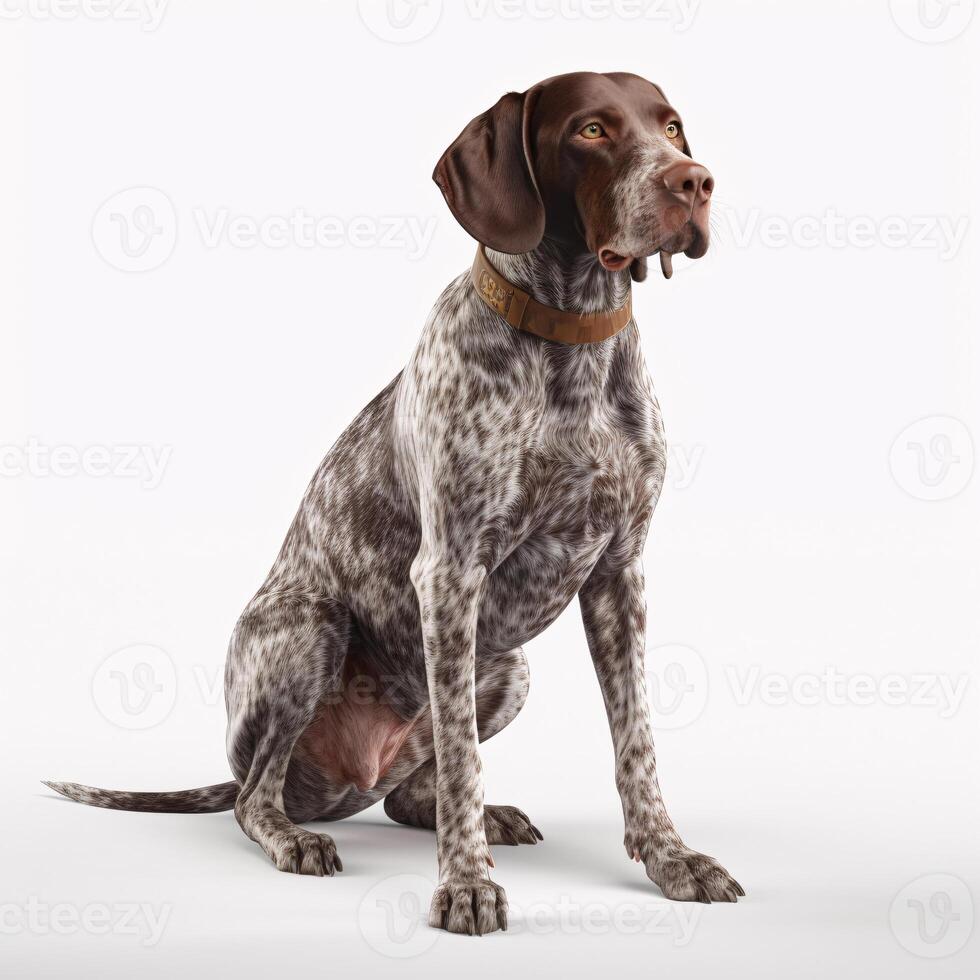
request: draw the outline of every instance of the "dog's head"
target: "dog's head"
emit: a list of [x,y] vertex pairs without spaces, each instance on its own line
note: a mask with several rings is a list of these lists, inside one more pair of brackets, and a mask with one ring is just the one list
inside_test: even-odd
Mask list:
[[439,160],[433,175],[456,219],[474,238],[498,252],[519,253],[535,249],[545,234],[594,254],[603,267],[612,272],[630,266],[635,278],[644,278],[646,257],[660,252],[664,275],[670,275],[670,255],[679,252],[698,259],[708,248],[710,199],[715,182],[706,168],[694,162],[681,118],[659,87],[635,75],[624,73],[601,74],[582,72],[553,77],[522,93],[510,93],[468,124]]

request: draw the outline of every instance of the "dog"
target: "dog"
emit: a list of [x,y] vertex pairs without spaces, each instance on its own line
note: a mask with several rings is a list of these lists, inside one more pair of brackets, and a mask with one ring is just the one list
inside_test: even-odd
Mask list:
[[581,72],[557,76],[503,98],[468,124],[440,158],[433,176],[455,218],[480,245],[473,267],[440,294],[409,364],[349,425],[317,469],[268,577],[236,623],[226,662],[227,750],[234,781],[184,792],[115,792],[68,783],[46,784],[73,800],[116,809],[192,813],[234,809],[239,825],[281,871],[328,876],[343,869],[332,837],[300,828],[301,822],[342,819],[381,800],[395,822],[436,830],[439,876],[428,922],[453,933],[482,934],[507,927],[506,893],[489,876],[492,844],[534,844],[543,837],[522,810],[485,804],[478,744],[510,724],[526,701],[529,677],[522,646],[543,631],[577,595],[608,717],[624,814],[626,851],[670,899],[733,902],[745,892],[718,862],[687,847],[673,826],[659,789],[644,674],[645,610],[642,550],[664,477],[666,452],[660,411],[649,381],[630,304],[631,282],[645,279],[647,258],[658,254],[665,278],[677,252],[697,259],[707,251],[713,177],[693,159],[682,119],[659,87],[634,74]]

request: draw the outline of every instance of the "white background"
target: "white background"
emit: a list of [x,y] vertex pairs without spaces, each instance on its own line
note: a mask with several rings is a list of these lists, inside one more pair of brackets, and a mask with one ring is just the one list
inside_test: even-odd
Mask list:
[[[163,9],[58,0],[3,0],[0,22],[0,245],[2,554],[0,965],[7,976],[347,975],[393,967],[407,976],[547,971],[567,975],[935,977],[976,976],[980,938],[971,934],[978,889],[977,683],[980,478],[970,479],[980,424],[976,329],[977,20],[971,0],[947,7],[884,0],[694,4],[569,0],[403,4],[357,2],[174,0]],[[226,779],[220,673],[231,625],[268,570],[313,469],[351,417],[406,363],[434,297],[471,259],[472,243],[451,218],[429,176],[437,157],[468,120],[503,94],[559,72],[582,69],[635,71],[662,84],[685,118],[695,154],[717,178],[715,241],[707,257],[635,289],[635,307],[674,453],[647,551],[650,639],[650,672],[662,783],[674,819],[690,844],[720,858],[749,893],[735,907],[668,904],[625,855],[606,724],[575,605],[529,649],[533,690],[522,716],[484,749],[488,801],[522,806],[546,835],[540,847],[496,850],[496,879],[509,890],[512,932],[472,941],[419,926],[436,872],[433,836],[392,825],[379,808],[331,829],[347,870],[328,880],[279,875],[227,814],[191,817],[100,812],[59,801],[37,782],[48,777],[130,789],[184,788]],[[296,232],[244,246],[250,227],[299,214],[325,223],[324,241],[305,246]],[[431,230],[427,245],[406,248],[411,227]],[[245,218],[234,238],[220,221]]]

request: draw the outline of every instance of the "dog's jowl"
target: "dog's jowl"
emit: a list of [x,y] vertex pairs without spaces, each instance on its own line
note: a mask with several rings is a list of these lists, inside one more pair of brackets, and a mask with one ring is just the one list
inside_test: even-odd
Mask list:
[[716,861],[684,846],[660,797],[644,677],[645,609],[641,554],[665,471],[665,439],[632,314],[631,281],[645,279],[647,258],[656,254],[667,278],[675,252],[698,258],[706,251],[713,176],[693,160],[682,118],[658,87],[634,75],[578,73],[548,79],[525,92],[508,94],[468,124],[439,160],[433,176],[456,219],[479,244],[475,261],[437,300],[409,364],[352,422],[318,468],[268,578],[245,609],[232,636],[226,665],[227,747],[233,782],[174,793],[125,793],[62,783],[48,784],[70,798],[101,806],[147,811],[206,812],[233,808],[241,827],[282,871],[328,876],[343,869],[332,838],[298,826],[313,819],[339,820],[382,799],[393,820],[436,830],[440,882],[431,903],[430,923],[454,932],[482,933],[506,927],[506,894],[489,876],[492,844],[535,844],[542,836],[520,809],[484,804],[479,744],[513,721],[528,694],[528,667],[522,647],[548,626],[577,594],[609,720],[625,821],[625,848],[670,899],[733,902],[743,890]]

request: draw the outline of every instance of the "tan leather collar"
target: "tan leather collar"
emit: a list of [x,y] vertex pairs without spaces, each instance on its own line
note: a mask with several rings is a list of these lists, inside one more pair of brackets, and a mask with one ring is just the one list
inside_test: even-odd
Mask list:
[[559,310],[543,305],[504,278],[491,264],[481,243],[478,249],[471,272],[472,281],[477,293],[489,307],[502,316],[513,327],[536,335],[545,339],[572,345],[594,343],[608,339],[626,327],[632,318],[631,289],[628,294],[625,305],[614,311],[595,314],[578,314]]

